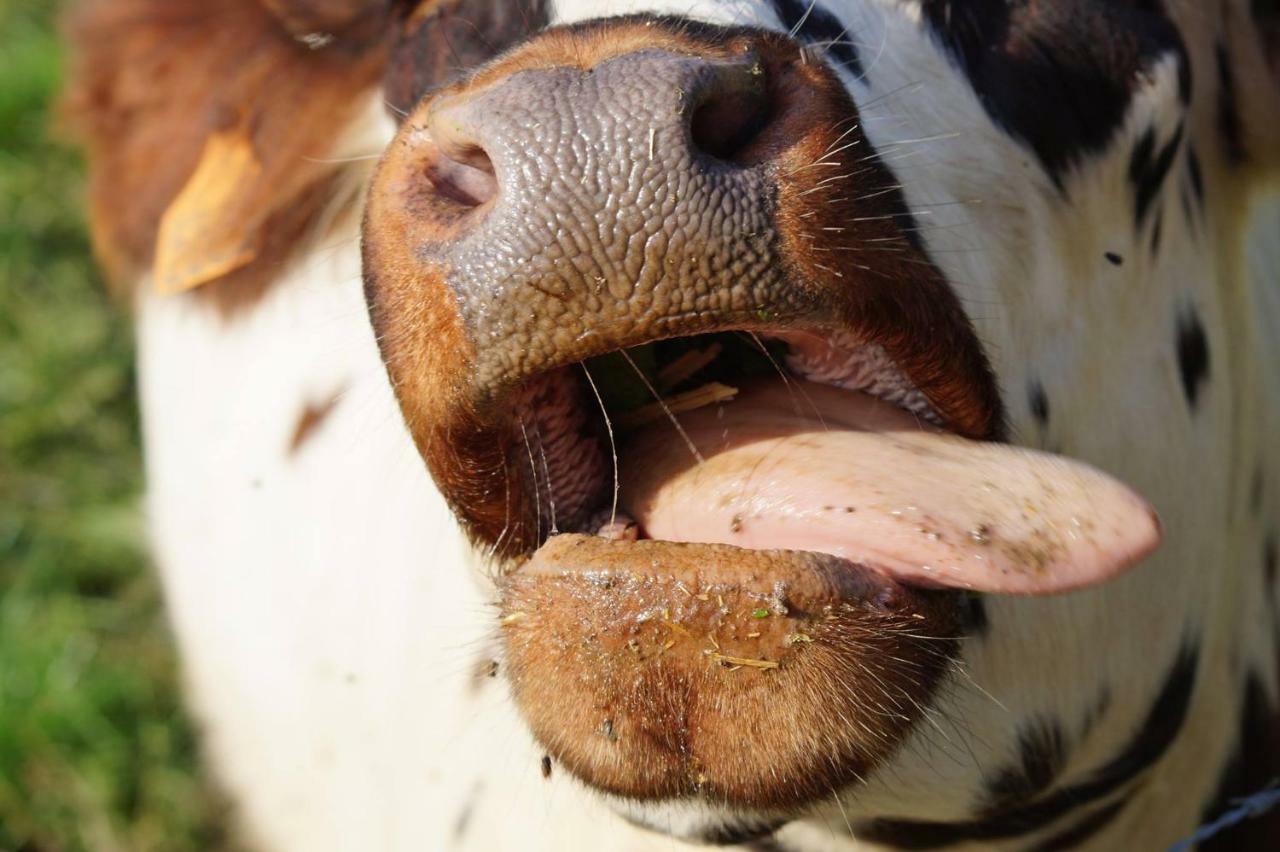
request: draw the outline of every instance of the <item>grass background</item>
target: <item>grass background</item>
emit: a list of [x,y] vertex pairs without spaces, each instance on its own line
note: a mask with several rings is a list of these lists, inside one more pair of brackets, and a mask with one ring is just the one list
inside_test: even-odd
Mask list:
[[62,61],[53,0],[0,0],[0,850],[179,850],[224,847],[223,812],[197,774],[194,734],[180,707],[174,654],[144,553],[140,507],[141,472],[130,333],[126,315],[108,300],[89,255],[81,206],[81,165],[74,151],[51,134]]

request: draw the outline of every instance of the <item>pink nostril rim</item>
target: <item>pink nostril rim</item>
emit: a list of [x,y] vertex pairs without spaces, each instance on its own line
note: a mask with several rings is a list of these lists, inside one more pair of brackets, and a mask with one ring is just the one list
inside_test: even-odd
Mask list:
[[466,162],[453,159],[442,150],[426,166],[425,175],[439,195],[468,207],[479,207],[497,196],[497,183],[493,165],[483,150],[477,147],[467,158]]
[[437,155],[429,160],[425,175],[440,195],[468,207],[479,207],[497,196],[496,170],[491,159],[478,140],[473,137],[463,123],[468,108],[465,100],[460,103],[454,98],[436,105],[429,113],[427,121],[431,139],[437,149]]

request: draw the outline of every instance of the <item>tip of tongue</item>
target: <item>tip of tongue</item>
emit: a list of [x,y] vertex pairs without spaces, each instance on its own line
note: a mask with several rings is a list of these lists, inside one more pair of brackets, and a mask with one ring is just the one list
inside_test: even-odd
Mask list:
[[1023,448],[967,440],[920,424],[912,415],[866,395],[810,383],[764,384],[746,389],[732,402],[680,415],[680,424],[703,458],[699,462],[666,423],[633,436],[620,453],[621,500],[651,538],[670,541],[730,544],[753,550],[805,550],[829,554],[880,569],[908,584],[1010,594],[1045,595],[1087,587],[1112,579],[1153,551],[1160,541],[1160,524],[1152,508],[1126,485],[1083,463]]

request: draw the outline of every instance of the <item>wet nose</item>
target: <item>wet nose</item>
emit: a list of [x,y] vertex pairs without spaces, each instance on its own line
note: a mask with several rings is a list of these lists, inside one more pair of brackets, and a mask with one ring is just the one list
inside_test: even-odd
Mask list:
[[765,67],[751,49],[726,58],[705,58],[646,48],[608,59],[587,70],[565,67],[523,70],[489,85],[435,100],[425,112],[421,133],[409,137],[430,197],[425,213],[436,229],[423,234],[418,253],[442,267],[475,351],[474,378],[479,389],[506,388],[531,374],[606,351],[661,337],[739,327],[759,315],[794,315],[803,307],[780,279],[774,219],[776,184],[763,160],[773,112]]
[[553,189],[571,175],[590,188],[567,196],[560,192],[537,200],[538,205],[579,200],[605,210],[648,201],[625,178],[640,175],[674,183],[677,188],[702,190],[701,182],[693,182],[708,158],[728,164],[743,154],[768,118],[763,65],[751,54],[735,59],[704,59],[651,49],[615,58],[586,74],[568,69],[522,72],[485,91],[463,93],[436,102],[427,115],[427,126],[441,157],[428,177],[438,190],[465,205],[479,206],[492,200],[510,207],[531,200],[515,191],[498,197],[497,175],[500,168],[512,190],[528,190],[529,178],[541,178],[543,187]]

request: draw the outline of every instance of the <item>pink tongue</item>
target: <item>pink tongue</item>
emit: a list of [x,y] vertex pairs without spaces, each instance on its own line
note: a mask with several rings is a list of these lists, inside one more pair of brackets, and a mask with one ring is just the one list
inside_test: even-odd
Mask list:
[[790,387],[773,384],[746,389],[732,402],[679,415],[680,424],[705,461],[699,464],[668,422],[635,436],[620,455],[621,500],[651,539],[732,544],[746,548],[818,551],[881,569],[908,583],[1027,595],[1058,593],[1107,581],[1148,555],[1160,541],[1159,523],[1150,505],[1123,484],[1082,463],[1007,445],[974,442],[921,425],[910,414],[868,396],[805,382],[793,382]]

